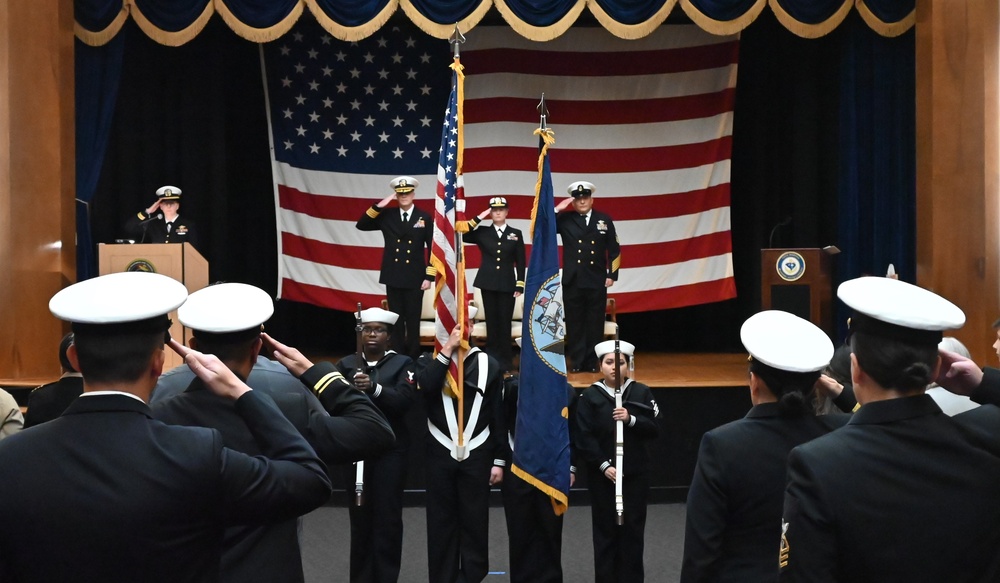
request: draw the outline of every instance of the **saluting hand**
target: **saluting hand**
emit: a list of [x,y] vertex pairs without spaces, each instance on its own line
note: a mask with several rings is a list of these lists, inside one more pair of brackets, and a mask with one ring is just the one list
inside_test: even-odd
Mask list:
[[262,333],[261,338],[264,344],[266,350],[273,354],[274,358],[286,368],[294,376],[299,377],[307,370],[313,366],[313,363],[308,359],[297,349],[283,344],[272,338],[266,333]]
[[376,205],[380,208],[385,208],[391,202],[396,198],[396,194],[394,193],[387,196]]
[[214,355],[204,354],[186,347],[171,338],[168,345],[178,354],[183,357],[185,362],[196,376],[204,382],[214,394],[235,400],[252,389],[242,381],[220,360]]
[[151,215],[156,212],[159,208],[160,207],[161,199],[158,198],[151,206],[146,209],[146,213],[147,215]]
[[939,350],[941,361],[940,370],[935,382],[949,391],[956,394],[968,396],[982,383],[984,373],[975,362],[959,354],[944,350]]

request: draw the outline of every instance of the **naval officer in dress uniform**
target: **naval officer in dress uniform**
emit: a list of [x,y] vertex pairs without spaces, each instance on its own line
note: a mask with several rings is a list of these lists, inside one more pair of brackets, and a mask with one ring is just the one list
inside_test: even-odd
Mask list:
[[[937,294],[898,280],[879,277],[864,277],[841,283],[836,294],[854,311],[849,324],[853,388],[860,407],[844,427],[793,449],[789,457],[779,556],[781,581],[810,581],[866,583],[923,582],[994,582],[1000,580],[1000,496],[996,495],[1000,478],[1000,410],[986,405],[949,418],[923,390],[937,376],[942,362],[938,347],[943,331],[960,328],[966,320],[962,310]],[[938,377],[939,383],[948,388],[951,383]]]
[[[260,288],[240,283],[221,283],[193,292],[177,311],[178,319],[192,331],[191,348],[217,356],[253,389],[271,397],[283,414],[309,442],[326,464],[343,463],[379,454],[393,445],[394,437],[387,421],[367,396],[358,391],[328,362],[312,363],[297,350],[267,338],[269,347],[287,363],[286,356],[294,363],[283,374],[259,369],[258,355],[264,345],[263,324],[272,316],[274,309],[272,298]],[[298,520],[292,518],[275,524],[232,526],[226,530],[221,573],[221,583],[239,583],[256,580],[278,583],[303,583],[304,574],[299,544]],[[151,408],[155,418],[172,425],[209,427],[219,431],[226,446],[249,455],[259,455],[260,451],[251,432],[230,401],[212,394],[185,364],[165,380],[167,385],[183,384],[180,392],[169,398],[153,399]],[[158,383],[154,395],[161,394],[162,385]]]
[[361,466],[352,465],[346,468],[345,483],[350,494],[354,494],[358,468],[362,473],[364,504],[349,506],[351,536],[350,559],[350,582],[355,583],[396,583],[400,573],[403,537],[403,498],[411,438],[407,416],[413,407],[417,387],[413,360],[388,348],[390,336],[399,314],[378,308],[369,308],[361,311],[362,361],[354,353],[337,362],[337,370],[354,384],[355,388],[367,394],[387,418],[397,438],[393,446],[380,455],[366,459]]
[[[644,532],[646,520],[650,462],[647,443],[657,437],[659,409],[648,386],[628,378],[628,363],[634,354],[634,346],[627,342],[620,342],[621,359],[616,363],[614,339],[596,344],[594,351],[598,358],[603,379],[584,389],[579,398],[575,417],[576,429],[574,433],[577,459],[586,476],[591,498],[595,583],[642,583],[644,579]],[[624,423],[623,492],[624,524],[616,525],[616,482],[619,478],[616,462],[616,424],[619,420]],[[621,378],[622,407],[615,408],[615,378]]]
[[[425,353],[418,363],[418,392],[425,398],[428,434],[426,444],[426,509],[429,581],[436,583],[479,583],[487,576],[489,551],[489,504],[490,486],[501,484],[510,456],[503,416],[503,375],[493,357],[475,347],[464,354],[464,417],[463,446],[459,448],[458,400],[446,386],[446,377],[452,358],[459,358],[458,346],[461,340],[461,328],[456,326],[435,358]],[[470,318],[474,316],[475,307],[470,307]]]
[[72,365],[83,374],[85,392],[58,418],[23,431],[0,442],[0,468],[15,469],[16,479],[0,479],[0,515],[18,528],[0,529],[0,580],[27,583],[86,580],[109,583],[198,581],[218,582],[225,525],[281,521],[309,512],[329,499],[331,485],[315,452],[266,395],[252,390],[216,357],[187,349],[172,339],[169,343],[213,393],[234,401],[234,408],[253,433],[262,454],[256,458],[225,447],[219,431],[198,427],[171,426],[152,419],[147,402],[164,362],[164,339],[170,325],[167,314],[185,302],[187,292],[183,285],[161,274],[125,271],[78,282],[56,294],[48,305],[55,316],[73,323],[74,341],[67,352]]
[[[509,207],[505,197],[496,196],[490,199],[489,209],[469,222],[470,231],[463,236],[463,242],[477,244],[483,258],[473,285],[480,290],[483,300],[487,330],[486,351],[496,358],[502,371],[510,371],[512,363],[511,328],[515,299],[523,293],[526,264],[524,238],[521,231],[506,224]],[[488,214],[493,220],[488,227],[482,220]]]
[[815,384],[834,353],[833,345],[826,333],[808,321],[783,311],[769,310],[751,316],[741,327],[741,339],[750,356],[749,386],[752,408],[745,417],[707,432],[702,439],[696,467],[688,495],[681,583],[777,581],[778,565],[774,555],[775,541],[779,539],[788,452],[794,447],[829,432],[845,423],[850,416],[843,414],[815,416],[811,402]]
[[194,221],[180,216],[179,211],[182,192],[178,187],[168,185],[160,188],[156,191],[157,199],[152,205],[130,217],[126,224],[126,230],[129,236],[137,243],[190,243],[198,248],[197,230]]
[[[419,327],[424,290],[429,289],[437,272],[430,264],[433,233],[433,221],[432,216],[414,205],[415,189],[420,186],[417,180],[408,176],[399,176],[389,183],[394,192],[369,208],[356,224],[356,228],[362,231],[382,231],[384,246],[379,281],[386,286],[386,294],[389,308],[400,315],[402,321],[393,328],[393,347],[401,353],[416,359],[420,353]],[[395,199],[398,203],[398,209],[387,209],[388,205]]]
[[597,372],[598,366],[588,350],[602,340],[608,288],[618,279],[621,258],[619,241],[614,224],[609,216],[593,209],[593,197],[596,187],[589,182],[579,181],[571,184],[567,190],[571,197],[558,205],[556,210],[561,211],[572,204],[573,210],[559,213],[557,220],[557,230],[562,239],[563,259],[562,289],[566,319],[566,354],[571,366],[571,372],[588,371]]

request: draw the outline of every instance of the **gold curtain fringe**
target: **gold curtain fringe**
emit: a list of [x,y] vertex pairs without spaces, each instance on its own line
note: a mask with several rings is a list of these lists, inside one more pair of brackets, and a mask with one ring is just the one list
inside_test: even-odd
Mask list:
[[238,36],[255,43],[262,43],[274,41],[288,32],[300,18],[304,10],[304,0],[298,0],[288,15],[280,21],[273,25],[265,28],[255,28],[240,21],[231,11],[223,0],[214,0],[215,8],[225,22]]
[[641,23],[635,24],[624,24],[613,19],[599,4],[597,0],[588,0],[587,4],[590,11],[603,27],[616,37],[626,40],[633,40],[642,38],[654,32],[666,19],[677,4],[678,0],[667,0],[664,4],[652,17]]
[[564,514],[568,507],[568,499],[567,495],[532,476],[516,465],[512,463],[511,468],[512,472],[526,482],[532,485],[550,497],[555,514],[560,515]]
[[809,24],[798,21],[785,11],[778,0],[769,0],[769,4],[776,17],[783,26],[794,34],[803,38],[814,39],[827,35],[840,25],[850,11],[853,5],[852,0],[844,0],[840,8],[829,18],[821,23]]
[[102,30],[98,31],[91,31],[85,28],[77,22],[74,22],[74,34],[83,43],[93,47],[102,46],[106,44],[119,33],[127,19],[129,14],[128,4],[123,4],[119,12],[109,25]]
[[335,38],[342,41],[353,42],[362,40],[372,35],[387,23],[389,19],[399,6],[399,0],[390,0],[382,10],[367,22],[361,25],[352,27],[343,25],[333,20],[321,9],[316,0],[304,0],[306,5],[321,26]]
[[166,31],[159,28],[147,19],[135,3],[135,0],[125,0],[130,7],[132,17],[140,28],[150,38],[160,44],[167,46],[181,46],[195,38],[206,26],[215,11],[213,3],[209,1],[202,12],[190,26],[178,31]]
[[747,11],[737,18],[727,21],[715,20],[702,13],[688,0],[680,0],[680,6],[687,16],[700,28],[711,34],[719,36],[728,36],[738,34],[757,19],[767,4],[767,0],[757,0]]
[[881,20],[872,12],[864,0],[856,0],[856,8],[861,17],[872,30],[881,36],[886,37],[896,37],[901,35],[910,29],[915,25],[915,9],[911,11],[908,15],[898,22],[885,22]]
[[587,0],[578,0],[565,16],[555,23],[545,27],[533,26],[523,21],[509,8],[504,0],[494,0],[494,4],[504,19],[514,31],[529,40],[540,42],[550,41],[564,34],[576,21],[586,6]]
[[477,25],[487,13],[492,4],[492,0],[482,0],[478,6],[468,16],[457,23],[438,23],[431,20],[422,14],[413,5],[411,0],[400,0],[400,6],[404,12],[416,26],[432,37],[445,40],[450,38],[454,32],[456,24],[466,33]]

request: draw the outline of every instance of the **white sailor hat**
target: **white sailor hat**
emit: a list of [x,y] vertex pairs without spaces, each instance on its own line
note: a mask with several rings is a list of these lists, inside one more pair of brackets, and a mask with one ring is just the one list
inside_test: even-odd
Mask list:
[[157,189],[156,193],[160,200],[180,200],[182,192],[181,189],[174,186],[166,185]]
[[396,313],[379,308],[369,308],[361,311],[361,317],[362,323],[383,323],[389,325],[394,325],[400,316]]
[[574,198],[578,198],[592,196],[595,191],[596,193],[596,188],[592,183],[584,181],[576,181],[569,185],[566,192]]
[[[615,340],[607,340],[595,345],[594,350],[597,357],[601,359],[604,355],[615,352]],[[634,355],[635,346],[629,342],[619,341],[619,347],[622,354],[630,357]]]
[[400,176],[390,181],[390,187],[394,189],[398,193],[408,193],[413,191],[419,187],[419,181],[413,177],[407,176]]
[[851,331],[867,333],[877,336],[921,344],[937,345],[942,339],[944,330],[959,329],[967,321],[964,313],[957,305],[930,291],[897,279],[869,276],[846,281],[838,287],[837,296],[855,311],[850,322]]
[[182,324],[197,331],[220,334],[257,329],[272,316],[274,310],[272,298],[264,291],[256,287],[241,283],[220,283],[202,289],[191,294],[186,301],[178,310],[178,318]]
[[491,209],[502,208],[508,208],[508,204],[506,198],[501,196],[495,196],[490,199],[489,205]]
[[776,369],[797,373],[807,373],[821,370],[829,364],[834,352],[834,346],[825,332],[807,320],[781,310],[768,310],[757,313],[746,320],[740,329],[741,342],[754,360]]
[[148,272],[120,272],[97,277],[74,284],[56,293],[49,302],[49,309],[57,318],[77,324],[109,325],[136,322],[166,315],[184,302],[188,294],[183,284],[165,275]]

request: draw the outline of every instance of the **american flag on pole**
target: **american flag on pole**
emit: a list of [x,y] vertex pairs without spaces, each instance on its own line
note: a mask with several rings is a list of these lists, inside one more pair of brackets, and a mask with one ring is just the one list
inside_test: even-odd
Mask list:
[[[453,73],[452,88],[443,124],[437,174],[437,195],[435,201],[433,240],[431,262],[437,272],[435,283],[435,355],[447,341],[452,330],[460,322],[463,326],[463,342],[468,349],[464,331],[468,330],[467,311],[467,291],[461,245],[455,241],[459,222],[464,220],[464,192],[462,172],[462,88],[463,74],[460,60],[456,57],[452,67]],[[459,382],[458,359],[451,359],[446,383],[454,395],[459,395],[463,389]]]
[[[526,231],[537,177],[537,149],[530,132],[537,125],[535,105],[544,91],[560,141],[550,154],[553,181],[558,195],[575,179],[596,184],[595,206],[613,217],[623,246],[620,279],[610,291],[620,312],[647,311],[724,300],[735,296],[730,235],[730,152],[739,38],[711,36],[694,26],[665,25],[641,40],[624,41],[599,28],[573,28],[553,41],[535,44],[505,27],[477,26],[462,49],[462,61],[469,71],[464,102],[464,185],[470,213],[487,208],[489,196],[505,196],[510,204],[509,223]],[[408,23],[386,28],[358,43],[339,42],[305,17],[282,40],[262,45],[271,133],[279,241],[279,297],[349,311],[359,302],[375,306],[385,295],[378,279],[382,242],[380,234],[357,231],[353,225],[371,204],[389,193],[388,181],[401,173],[416,177],[425,185],[436,184],[441,105],[448,99],[448,42],[430,38]],[[417,193],[417,205],[431,213],[431,197],[426,187]],[[481,260],[474,246],[466,254],[470,278]]]

